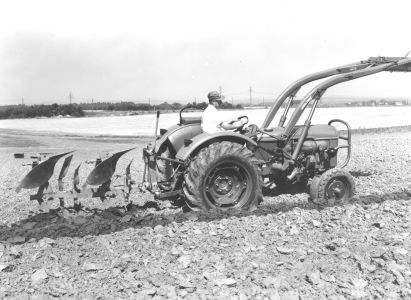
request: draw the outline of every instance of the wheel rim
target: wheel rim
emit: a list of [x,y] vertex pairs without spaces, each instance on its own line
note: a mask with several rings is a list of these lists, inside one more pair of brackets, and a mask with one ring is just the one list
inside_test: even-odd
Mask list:
[[349,188],[348,183],[344,178],[334,178],[327,184],[326,189],[326,195],[327,199],[332,200],[339,201],[344,199],[347,197]]
[[205,186],[205,194],[206,198],[211,205],[220,208],[241,207],[246,203],[251,194],[252,178],[250,171],[236,161],[226,160],[212,168],[206,177]]

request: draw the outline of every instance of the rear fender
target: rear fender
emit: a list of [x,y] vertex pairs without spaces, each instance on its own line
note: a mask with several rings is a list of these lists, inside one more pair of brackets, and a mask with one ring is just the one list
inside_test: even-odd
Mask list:
[[168,128],[166,132],[157,140],[156,147],[155,151],[157,152],[167,145],[171,145],[173,152],[176,153],[184,146],[184,140],[193,138],[194,136],[199,135],[202,131],[201,124],[197,123],[181,125],[175,125]]
[[203,148],[211,144],[216,142],[227,141],[243,144],[247,143],[247,145],[257,146],[257,143],[249,137],[233,132],[229,131],[221,131],[223,132],[212,133],[214,134],[203,133],[196,136],[191,139],[189,143],[186,142],[181,149],[177,152],[176,157],[177,159],[185,161],[197,153]]

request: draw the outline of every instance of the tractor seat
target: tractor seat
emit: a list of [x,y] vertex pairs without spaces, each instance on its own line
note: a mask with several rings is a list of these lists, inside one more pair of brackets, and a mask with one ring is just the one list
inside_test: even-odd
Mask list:
[[201,122],[201,116],[196,116],[198,117],[181,117],[181,125],[194,124],[198,123],[199,125]]

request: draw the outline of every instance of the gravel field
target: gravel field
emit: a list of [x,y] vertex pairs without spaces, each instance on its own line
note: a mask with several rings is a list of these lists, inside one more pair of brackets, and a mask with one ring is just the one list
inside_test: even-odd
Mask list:
[[[0,299],[92,298],[107,299],[129,298],[142,299],[365,299],[373,298],[394,299],[411,299],[411,126],[403,128],[353,133],[353,155],[347,169],[355,178],[357,194],[350,204],[319,209],[309,202],[306,193],[279,194],[274,190],[264,196],[264,202],[253,212],[216,212],[184,213],[178,203],[167,201],[156,204],[149,195],[132,194],[132,210],[126,211],[120,202],[112,200],[103,203],[91,199],[83,202],[87,210],[76,213],[72,210],[40,212],[37,202],[28,200],[31,191],[14,192],[18,182],[31,169],[12,157],[15,152],[61,152],[75,150],[72,166],[108,151],[116,151],[137,147],[119,160],[117,171],[122,170],[133,157],[132,174],[138,181],[142,175],[141,150],[148,140],[128,138],[86,138],[43,135],[39,136],[0,129]],[[85,179],[92,166],[86,164],[80,171],[81,179]],[[72,167],[66,178],[72,178]]]

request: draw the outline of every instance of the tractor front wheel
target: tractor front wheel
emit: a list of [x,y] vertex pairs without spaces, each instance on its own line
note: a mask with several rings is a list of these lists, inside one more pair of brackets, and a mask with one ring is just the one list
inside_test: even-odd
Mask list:
[[193,209],[213,209],[226,210],[232,208],[251,209],[255,208],[262,197],[262,178],[259,170],[258,161],[250,150],[243,145],[236,143],[224,141],[212,144],[201,150],[191,162],[185,177],[184,192],[186,197],[187,205]]
[[340,205],[346,203],[349,199],[353,197],[355,193],[355,183],[353,177],[347,172],[341,169],[335,168],[327,171],[320,176],[314,177],[310,185],[310,197],[312,202],[321,206],[325,206]]

